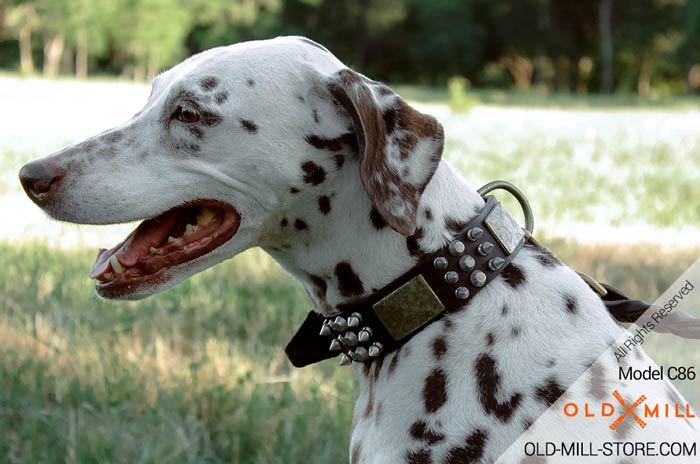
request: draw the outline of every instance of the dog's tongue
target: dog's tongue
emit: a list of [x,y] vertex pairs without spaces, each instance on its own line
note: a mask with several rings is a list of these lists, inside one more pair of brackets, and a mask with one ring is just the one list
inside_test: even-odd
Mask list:
[[133,266],[137,263],[140,257],[147,255],[151,247],[157,247],[166,239],[176,220],[176,214],[173,210],[155,218],[146,220],[141,223],[134,231],[129,234],[125,240],[111,249],[100,249],[95,262],[92,267],[89,274],[90,278],[95,278],[107,272],[109,268],[111,256],[116,256],[120,264],[127,267]]

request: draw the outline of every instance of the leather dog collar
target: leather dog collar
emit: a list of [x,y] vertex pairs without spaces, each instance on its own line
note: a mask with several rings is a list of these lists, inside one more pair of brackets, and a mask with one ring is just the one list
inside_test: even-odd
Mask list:
[[446,314],[457,310],[466,304],[509,265],[526,240],[525,232],[494,196],[488,196],[484,207],[478,216],[470,221],[447,246],[422,257],[417,265],[378,291],[356,303],[340,306],[339,311],[330,316],[324,316],[314,311],[310,312],[285,349],[287,356],[295,367],[302,367],[342,354],[340,365],[370,361],[397,349],[428,325]]

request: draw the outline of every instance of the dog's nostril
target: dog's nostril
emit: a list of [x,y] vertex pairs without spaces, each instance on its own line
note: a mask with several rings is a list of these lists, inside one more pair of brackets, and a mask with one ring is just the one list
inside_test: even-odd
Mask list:
[[20,181],[25,191],[28,195],[35,203],[40,204],[44,203],[47,199],[45,194],[50,190],[52,184],[59,179],[56,172],[44,163],[36,162],[31,162],[21,168],[19,175]]

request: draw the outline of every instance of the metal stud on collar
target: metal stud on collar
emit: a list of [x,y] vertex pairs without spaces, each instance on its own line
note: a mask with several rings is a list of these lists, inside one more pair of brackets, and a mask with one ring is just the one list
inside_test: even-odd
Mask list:
[[465,247],[464,243],[458,240],[454,240],[456,241],[451,242],[448,248],[449,252],[454,256],[460,256],[465,251]]
[[469,255],[465,255],[460,258],[459,263],[460,268],[464,271],[468,271],[472,270],[476,266],[476,262],[474,258]]
[[444,275],[444,279],[446,283],[451,284],[457,283],[459,279],[459,275],[457,272],[453,271],[449,271]]
[[349,318],[347,320],[347,326],[351,328],[358,327],[362,320],[362,316],[361,314],[357,312],[353,312]]
[[506,261],[502,258],[500,257],[496,257],[489,260],[488,267],[493,271],[497,271],[501,269]]
[[348,353],[352,360],[358,362],[363,362],[367,360],[369,356],[368,350],[361,346],[355,349],[355,350]]
[[489,242],[484,242],[479,245],[477,249],[479,253],[483,256],[487,255],[493,250],[495,245],[493,243]]
[[485,285],[487,278],[484,272],[477,270],[471,274],[470,279],[471,283],[475,286],[478,287],[482,287]]
[[478,227],[474,227],[467,232],[467,238],[471,241],[475,241],[479,239],[483,234],[484,230]]
[[356,346],[358,343],[358,338],[357,334],[351,331],[346,331],[342,336],[342,342],[346,345],[350,347]]
[[338,332],[342,332],[346,330],[347,330],[348,326],[347,321],[344,317],[340,316],[337,316],[331,323],[330,321],[330,325],[332,329]]
[[330,344],[329,346],[329,350],[332,351],[338,351],[342,350],[343,346],[340,340],[336,339],[333,339]]
[[433,265],[435,269],[442,270],[447,268],[448,264],[448,260],[444,257],[436,257],[433,262]]
[[455,291],[455,297],[458,299],[463,300],[468,298],[470,294],[469,289],[465,287],[458,287]]
[[372,335],[372,331],[371,328],[367,327],[363,327],[358,334],[358,338],[360,342],[368,342]]
[[329,325],[328,320],[325,320],[323,325],[320,331],[320,336],[329,336],[333,334],[331,327]]
[[368,353],[370,357],[375,358],[379,356],[383,350],[383,345],[379,342],[374,342],[369,348]]

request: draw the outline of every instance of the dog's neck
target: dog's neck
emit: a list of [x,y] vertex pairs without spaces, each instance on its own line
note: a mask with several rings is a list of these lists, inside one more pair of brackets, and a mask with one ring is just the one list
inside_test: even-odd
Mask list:
[[266,224],[262,247],[304,286],[317,311],[326,314],[332,313],[339,304],[349,303],[371,294],[414,266],[422,254],[433,251],[445,245],[455,233],[483,207],[483,199],[443,160],[425,190],[420,202],[415,234],[410,237],[405,237],[391,229],[373,208],[356,173],[360,169],[354,158],[345,161],[342,169],[332,173],[320,186],[310,186],[293,195],[291,200]]

